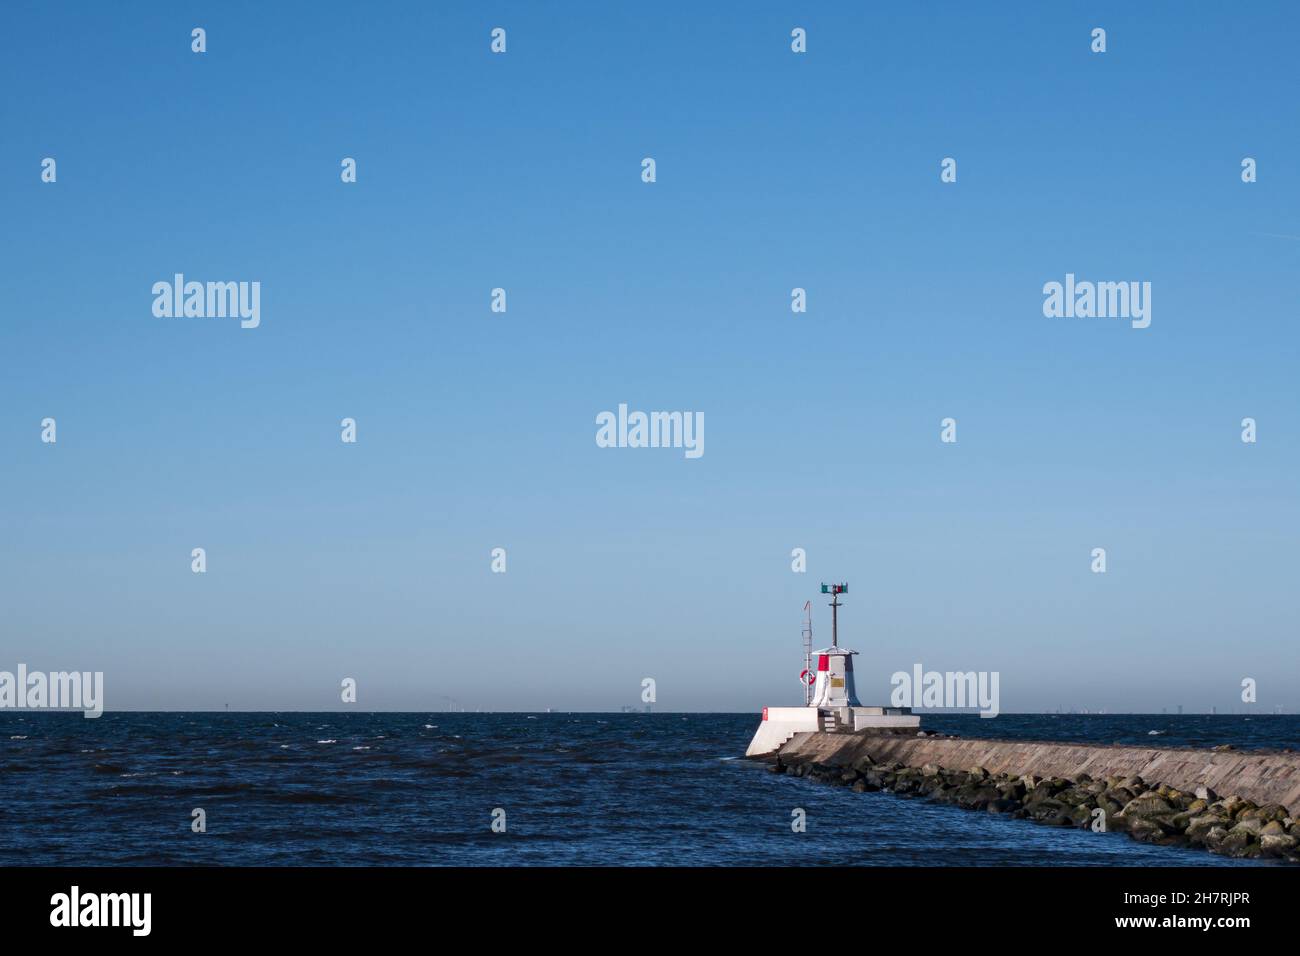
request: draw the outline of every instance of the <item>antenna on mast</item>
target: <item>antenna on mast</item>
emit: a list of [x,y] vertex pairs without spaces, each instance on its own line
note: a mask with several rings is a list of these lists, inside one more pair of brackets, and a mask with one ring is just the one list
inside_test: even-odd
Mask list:
[[848,591],[847,583],[831,584],[821,583],[821,593],[829,593],[833,595],[833,599],[829,606],[831,606],[833,611],[833,620],[832,647],[838,647],[837,626],[837,614],[839,605],[839,595]]

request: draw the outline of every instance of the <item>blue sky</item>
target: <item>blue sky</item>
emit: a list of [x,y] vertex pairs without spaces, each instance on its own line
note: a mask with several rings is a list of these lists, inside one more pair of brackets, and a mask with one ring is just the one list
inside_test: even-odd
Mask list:
[[[851,582],[842,635],[856,649],[863,702],[883,701],[893,670],[1000,670],[1002,710],[1237,708],[1242,677],[1259,680],[1259,708],[1300,708],[1296,610],[1299,200],[1292,7],[1161,4],[717,4],[7,4],[0,156],[4,306],[0,329],[0,668],[104,670],[108,708],[333,709],[342,677],[356,678],[363,709],[436,709],[447,695],[482,709],[610,709],[639,704],[642,678],[656,679],[659,710],[743,710],[798,702],[800,607],[823,579]],[[704,412],[707,453],[596,447],[594,416],[618,406]],[[153,317],[151,285],[178,272],[192,279],[260,281],[262,323]],[[1042,285],[1065,277],[1152,282],[1153,323],[1043,317]],[[489,30],[508,30],[508,53],[489,53]],[[939,442],[939,421],[957,418],[958,443]],[[341,158],[357,159],[358,183],[340,183]],[[939,161],[957,158],[958,182],[940,183]],[[358,420],[357,444],[339,441],[341,418]],[[1089,572],[1092,548],[1107,548],[1107,574]],[[58,419],[58,444],[40,443],[44,417]],[[808,313],[789,311],[794,286],[808,289]],[[508,573],[490,573],[493,547],[507,548]],[[192,27],[207,29],[208,53],[190,52]],[[1245,416],[1258,420],[1258,444],[1239,441]],[[1257,158],[1259,182],[1240,182],[1244,156]],[[808,53],[790,52],[793,27],[808,30]],[[190,573],[193,547],[208,551],[208,573]],[[1089,52],[1093,27],[1107,29],[1107,53]],[[808,573],[790,572],[793,547],[807,549]],[[496,286],[508,290],[508,313],[488,310]],[[58,182],[39,181],[45,156],[57,158]],[[657,160],[657,183],[640,181],[645,156]],[[818,642],[830,631],[819,599]]]

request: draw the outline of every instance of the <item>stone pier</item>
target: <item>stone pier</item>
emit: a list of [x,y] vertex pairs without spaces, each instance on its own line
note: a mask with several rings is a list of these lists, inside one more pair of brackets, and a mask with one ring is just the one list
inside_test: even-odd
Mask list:
[[786,764],[812,762],[849,766],[866,756],[880,765],[895,762],[911,767],[934,766],[962,770],[979,766],[992,773],[1075,779],[1084,773],[1096,780],[1111,777],[1137,777],[1191,793],[1203,786],[1224,794],[1233,794],[1261,805],[1278,804],[1300,816],[1300,753],[1129,746],[892,735],[798,732],[776,752]]

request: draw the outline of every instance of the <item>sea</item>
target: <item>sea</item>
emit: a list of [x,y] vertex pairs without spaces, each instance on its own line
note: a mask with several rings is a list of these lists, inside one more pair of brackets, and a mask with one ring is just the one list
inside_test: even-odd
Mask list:
[[[767,772],[762,764],[741,758],[758,722],[758,714],[676,713],[179,713],[109,712],[94,720],[73,713],[0,711],[0,865],[496,866],[1055,866],[1268,866],[1274,863],[1225,859],[1202,851],[1149,846],[1120,835],[1063,829],[885,793],[862,793]],[[959,736],[1172,746],[1300,749],[1300,715],[1004,715],[986,720],[974,715],[926,715],[926,728]]]

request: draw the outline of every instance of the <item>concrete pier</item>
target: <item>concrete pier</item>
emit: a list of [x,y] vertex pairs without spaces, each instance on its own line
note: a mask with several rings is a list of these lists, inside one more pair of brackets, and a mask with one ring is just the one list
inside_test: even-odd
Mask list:
[[1171,748],[912,736],[882,734],[798,732],[776,752],[784,763],[818,762],[846,766],[865,756],[878,763],[896,762],[913,768],[930,764],[959,771],[979,766],[992,773],[1075,779],[1084,772],[1095,779],[1136,776],[1190,793],[1202,785],[1223,794],[1233,794],[1261,805],[1278,804],[1300,816],[1300,753]]

